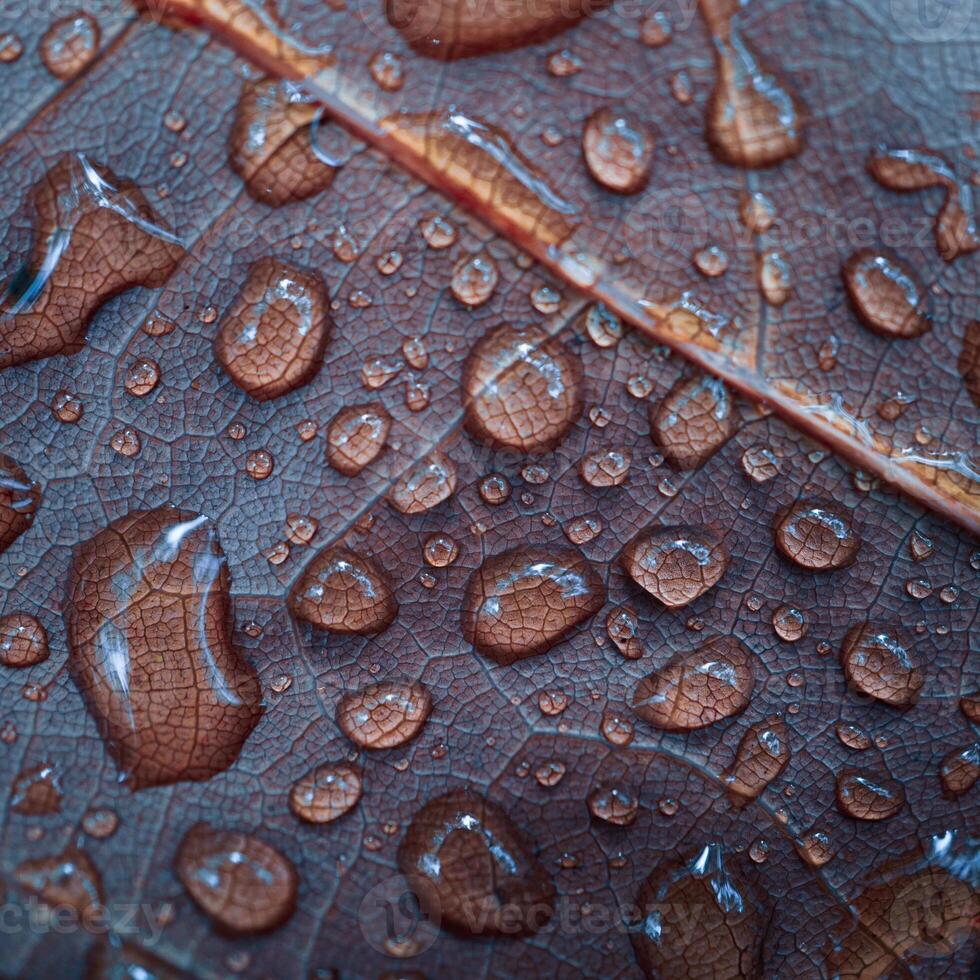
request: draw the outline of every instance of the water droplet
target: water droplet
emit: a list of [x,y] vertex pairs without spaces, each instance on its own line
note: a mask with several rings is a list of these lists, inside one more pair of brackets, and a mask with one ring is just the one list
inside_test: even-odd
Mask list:
[[619,786],[613,785],[602,785],[593,789],[589,794],[587,802],[590,813],[596,819],[615,826],[629,826],[634,822],[639,810],[639,801],[633,793]]
[[940,776],[944,794],[949,798],[956,798],[972,788],[980,775],[980,743],[974,742],[964,748],[952,750],[943,758],[940,769]]
[[42,37],[39,44],[39,54],[44,65],[53,76],[64,81],[75,78],[91,63],[98,51],[100,40],[100,29],[94,17],[84,12],[75,12],[53,22]]
[[797,642],[805,636],[808,630],[808,625],[805,615],[802,610],[790,605],[781,605],[773,612],[772,623],[774,630],[779,638],[786,642],[793,643]]
[[360,289],[355,289],[350,294],[348,298],[348,303],[351,308],[358,309],[365,309],[371,306],[373,301],[369,294]]
[[397,747],[408,743],[420,733],[432,709],[432,698],[427,688],[419,682],[385,681],[343,695],[337,707],[337,723],[345,735],[360,747],[373,751]]
[[58,855],[22,861],[14,870],[13,876],[19,886],[52,909],[66,907],[84,916],[88,913],[95,915],[103,914],[103,891],[101,877],[90,857],[85,852],[70,846]]
[[877,407],[877,414],[885,421],[893,422],[903,415],[907,408],[916,402],[916,397],[897,390],[893,395],[883,400]]
[[218,829],[199,823],[186,833],[177,851],[174,868],[175,874],[195,904],[223,930],[236,936],[262,933],[279,927],[291,917],[295,908],[298,888],[298,875],[291,861],[273,846],[250,834]]
[[582,409],[581,391],[583,374],[581,360],[570,348],[535,325],[521,331],[506,323],[489,331],[475,344],[464,365],[462,389],[467,430],[476,438],[498,448],[513,449],[523,453],[543,452],[556,446],[578,418]]
[[658,48],[663,46],[671,40],[673,35],[673,30],[669,16],[666,11],[657,10],[647,15],[643,20],[640,26],[640,36],[642,43],[651,48]]
[[42,624],[36,618],[25,613],[14,612],[0,618],[0,664],[9,668],[21,668],[33,666],[46,660],[50,653],[47,634]]
[[711,278],[723,275],[728,270],[729,262],[727,253],[718,245],[711,245],[695,253],[693,260],[695,267],[703,276]]
[[19,59],[23,52],[23,43],[17,35],[9,32],[4,32],[0,34],[0,63],[7,64],[13,63]]
[[547,285],[540,285],[533,290],[530,297],[532,306],[536,311],[545,315],[550,315],[558,312],[561,308],[562,296],[554,287]]
[[869,748],[872,743],[871,738],[863,729],[856,725],[842,722],[838,722],[835,727],[835,731],[839,740],[847,747],[855,751],[863,751]]
[[81,823],[82,830],[89,836],[96,839],[106,839],[112,836],[119,826],[119,817],[113,810],[106,808],[89,809],[83,816]]
[[639,682],[633,696],[633,707],[639,717],[655,727],[670,731],[686,731],[701,728],[740,713],[747,707],[755,681],[754,656],[734,637],[718,637],[708,641],[694,651],[675,656],[662,667]]
[[921,600],[931,595],[933,591],[931,584],[927,578],[911,578],[906,581],[905,586],[906,591],[910,597],[917,600]]
[[445,567],[454,563],[459,555],[459,546],[453,538],[442,532],[437,532],[430,535],[426,540],[423,547],[423,554],[426,562],[433,567]]
[[282,541],[262,551],[263,555],[270,564],[277,567],[285,563],[288,559],[290,555],[290,546],[288,542]]
[[307,545],[315,537],[320,523],[312,516],[295,513],[288,513],[286,520],[286,531],[289,541],[298,545]]
[[398,612],[398,604],[387,576],[374,560],[358,554],[341,545],[332,545],[319,552],[306,567],[289,594],[288,603],[290,611],[298,618],[320,629],[335,633],[369,635],[381,632],[390,626]]
[[742,453],[741,462],[743,470],[753,481],[759,483],[766,482],[779,474],[779,462],[772,450],[766,446],[757,445],[748,448]]
[[376,52],[369,62],[369,70],[376,84],[383,90],[389,92],[399,91],[404,86],[405,74],[403,62],[400,56],[394,53],[386,51]]
[[921,561],[930,556],[933,551],[933,544],[931,540],[919,531],[914,530],[911,535],[909,541],[909,551],[914,561]]
[[732,764],[723,775],[730,797],[736,805],[742,805],[757,798],[785,768],[790,758],[787,726],[780,717],[772,717],[766,720],[755,723],[744,734],[739,744]]
[[715,83],[707,105],[705,127],[709,147],[722,162],[745,167],[766,167],[798,154],[803,149],[802,112],[796,99],[783,82],[759,57],[740,33],[738,25],[740,5],[712,1],[698,6],[714,39]]
[[455,243],[457,236],[456,228],[442,216],[437,214],[431,214],[422,218],[420,222],[420,229],[424,239],[429,247],[437,250],[446,249]]
[[577,545],[584,545],[595,539],[603,531],[603,525],[601,519],[595,516],[590,515],[575,518],[565,524],[563,530],[568,540]]
[[659,405],[650,405],[651,438],[674,468],[684,470],[697,469],[729,439],[735,430],[734,408],[730,394],[722,381],[706,375],[676,382]]
[[124,388],[127,393],[135,397],[143,397],[153,391],[160,379],[160,372],[159,367],[155,361],[148,359],[134,361],[128,368],[124,380]]
[[142,326],[143,332],[149,336],[156,337],[166,336],[173,332],[176,328],[176,324],[171,320],[159,314],[154,314],[146,318]]
[[329,465],[339,472],[349,476],[356,476],[379,456],[386,446],[391,424],[391,417],[380,403],[349,405],[341,409],[328,424],[326,454]]
[[775,220],[776,214],[775,207],[770,199],[761,192],[758,191],[744,195],[740,204],[740,216],[743,223],[747,228],[755,233],[764,233],[771,228]]
[[63,793],[60,774],[53,764],[45,762],[19,773],[14,779],[10,793],[10,809],[19,814],[34,817],[49,815],[60,812]]
[[428,383],[416,380],[410,380],[406,382],[404,396],[406,407],[413,412],[421,412],[429,406],[431,398],[431,389]]
[[671,76],[670,83],[671,94],[678,103],[682,105],[688,105],[692,103],[694,98],[693,84],[690,76],[687,71],[682,69],[676,72]]
[[834,856],[834,849],[829,835],[824,830],[812,829],[795,841],[796,848],[802,859],[811,866],[818,868],[828,863]]
[[607,634],[622,655],[631,660],[639,659],[643,654],[643,646],[638,637],[639,625],[635,611],[627,606],[619,606],[610,610],[606,620]]
[[550,54],[547,59],[547,70],[553,77],[567,77],[579,73],[584,67],[583,61],[575,52],[568,49],[561,49]]
[[783,555],[800,567],[809,571],[827,571],[839,569],[851,564],[857,556],[861,543],[852,526],[849,513],[835,502],[821,500],[802,500],[785,509],[778,515],[774,531],[776,546]]
[[534,774],[536,780],[541,786],[549,788],[556,786],[562,779],[565,775],[566,769],[565,765],[561,762],[557,760],[552,760],[543,764],[536,769]]
[[905,803],[905,792],[901,784],[891,778],[853,769],[845,769],[838,775],[836,785],[836,796],[839,809],[847,816],[860,820],[875,821],[887,819],[898,813]]
[[127,427],[113,434],[110,440],[110,447],[122,456],[130,458],[137,456],[141,451],[141,440],[139,434],[135,429]]
[[819,369],[824,372],[828,372],[832,370],[836,367],[840,344],[839,338],[832,334],[824,341],[817,352]]
[[721,537],[711,529],[703,526],[681,525],[673,527],[654,526],[639,533],[624,549],[620,557],[621,564],[632,579],[657,600],[670,608],[682,607],[700,597],[720,580],[728,567],[729,555]]
[[67,424],[77,423],[82,417],[84,412],[84,405],[76,395],[63,389],[57,392],[51,404],[51,409],[54,416],[58,421]]
[[868,172],[882,185],[898,192],[910,192],[933,187],[945,188],[945,199],[935,218],[934,233],[938,250],[944,260],[951,261],[980,247],[972,210],[972,195],[968,184],[959,182],[949,162],[939,154],[926,149],[907,149],[880,147],[868,160]]
[[582,316],[582,324],[591,341],[598,347],[607,348],[616,346],[623,337],[623,325],[621,319],[601,303],[594,303],[587,307]]
[[959,595],[959,589],[954,585],[950,584],[945,586],[940,590],[939,597],[942,602],[948,604],[955,602]]
[[906,706],[914,703],[924,682],[924,674],[918,663],[911,642],[896,629],[869,622],[851,628],[844,639],[840,656],[843,669],[849,684],[859,692],[884,703],[896,706]]
[[448,499],[454,494],[457,484],[457,469],[455,463],[441,451],[436,450],[411,467],[406,473],[393,484],[386,497],[394,508],[404,514],[417,514],[430,510]]
[[379,256],[376,261],[376,267],[381,274],[385,276],[391,276],[400,269],[403,262],[403,255],[399,250],[392,249]]
[[538,705],[541,712],[548,716],[555,716],[561,714],[567,709],[571,702],[571,698],[563,691],[555,689],[548,689],[540,692],[538,696]]
[[[323,130],[336,127],[321,126],[318,120],[318,108],[293,81],[258,78],[245,81],[236,111],[229,142],[229,165],[245,182],[246,190],[252,198],[272,207],[306,199],[322,192],[332,183],[337,168],[343,161],[318,150],[313,129]],[[325,133],[317,132],[319,139],[324,140]]]
[[217,310],[213,305],[208,305],[200,311],[198,318],[201,323],[208,324],[214,323],[217,318],[218,314]]
[[504,503],[511,497],[512,489],[506,477],[501,474],[491,473],[481,479],[479,489],[481,497],[487,505],[496,506]]
[[536,932],[547,923],[555,902],[555,890],[549,876],[535,856],[534,844],[519,832],[502,808],[469,789],[458,789],[431,800],[414,815],[398,851],[398,865],[418,897],[423,911],[432,921],[440,921],[458,932],[486,937],[503,934],[513,936]]
[[579,472],[582,480],[591,487],[608,487],[621,485],[627,478],[631,465],[632,455],[628,449],[613,449],[611,450],[598,450],[583,457],[579,466]]
[[364,361],[361,372],[361,380],[365,387],[374,390],[382,387],[386,384],[402,370],[402,364],[398,362],[387,361],[378,357],[371,357]]
[[632,721],[618,712],[608,711],[603,714],[600,724],[600,732],[604,738],[612,744],[621,747],[625,747],[633,741],[635,730]]
[[631,375],[627,380],[626,384],[627,390],[632,397],[639,399],[645,399],[650,395],[653,389],[653,383],[649,378],[644,375]]
[[916,274],[903,262],[896,257],[865,249],[852,254],[843,267],[842,276],[854,312],[865,327],[887,338],[911,338],[920,336],[931,328],[931,320],[926,303],[927,296]]
[[307,773],[292,785],[289,795],[289,806],[292,813],[299,819],[312,824],[325,824],[336,820],[354,808],[361,798],[363,789],[361,769],[349,762],[324,763]]
[[767,860],[770,848],[768,843],[763,839],[756,839],[750,846],[749,851],[749,855],[752,861],[757,864],[763,863]]
[[641,120],[629,112],[605,107],[593,113],[585,123],[582,138],[583,153],[588,170],[595,181],[609,190],[625,194],[633,194],[643,189],[649,180],[655,142],[652,134]]
[[274,458],[267,450],[261,449],[247,453],[245,468],[249,476],[258,481],[264,480],[270,476],[274,469]]
[[340,261],[347,264],[353,263],[359,257],[361,250],[360,244],[354,235],[346,225],[340,224],[335,231],[332,243],[332,250],[335,257]]
[[579,625],[592,617],[605,601],[605,587],[596,570],[576,551],[561,549],[549,551],[531,546],[526,549],[516,548],[490,557],[471,575],[465,594],[462,620],[464,636],[484,655],[504,665],[547,651]]
[[636,902],[641,925],[631,936],[640,967],[648,977],[683,977],[700,974],[710,977],[736,977],[751,972],[750,964],[760,962],[765,929],[756,906],[755,895],[727,865],[725,844],[710,841],[693,857],[675,858],[660,862],[640,888]]
[[180,112],[172,109],[166,112],[163,118],[164,125],[170,132],[179,133],[185,129],[186,125],[186,120]]
[[[125,779],[135,789],[187,780],[204,781],[231,766],[262,713],[260,687],[254,670],[233,645],[229,617],[230,576],[214,525],[206,517],[168,507],[123,516],[74,550],[65,615],[68,634],[70,673]],[[107,649],[113,650],[114,669],[106,671]],[[166,657],[161,656],[161,636],[167,638]],[[188,678],[180,686],[172,682],[175,677]]]
[[758,279],[759,287],[766,301],[773,306],[782,306],[787,302],[792,293],[792,273],[788,263],[780,251],[774,250],[768,250],[759,255],[758,266]]
[[661,799],[658,803],[658,809],[661,814],[667,817],[673,817],[679,810],[679,804],[677,800],[668,797]]
[[259,402],[279,397],[308,383],[318,373],[333,325],[325,286],[318,275],[304,272],[274,259],[261,259],[252,264],[243,287],[223,320],[214,342],[215,357],[237,386]]
[[402,353],[408,363],[413,369],[422,371],[427,368],[429,363],[429,356],[424,339],[420,337],[411,337],[404,340],[401,347]]
[[488,255],[482,253],[462,258],[454,268],[450,285],[452,293],[459,302],[469,307],[476,307],[489,300],[496,288],[499,278],[496,262]]

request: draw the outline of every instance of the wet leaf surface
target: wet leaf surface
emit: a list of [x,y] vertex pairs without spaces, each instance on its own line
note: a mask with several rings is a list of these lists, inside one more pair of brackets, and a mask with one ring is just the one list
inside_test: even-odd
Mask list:
[[[83,153],[137,185],[186,250],[162,288],[134,287],[95,312],[82,350],[0,371],[4,452],[27,476],[0,497],[6,527],[17,527],[0,556],[2,683],[0,854],[7,899],[26,916],[33,895],[74,908],[86,928],[22,927],[0,935],[5,974],[72,976],[124,962],[193,975],[372,976],[413,969],[427,976],[638,975],[644,963],[808,977],[858,962],[887,976],[969,976],[976,901],[976,709],[980,543],[732,394],[729,434],[694,468],[675,467],[650,433],[652,409],[698,374],[636,329],[599,329],[587,298],[374,151],[355,146],[324,192],[272,208],[253,197],[227,160],[235,107],[250,69],[205,34],[122,19],[102,25],[101,55],[71,84],[46,79],[25,23],[25,54],[3,70],[26,94],[9,121],[0,167],[19,181],[1,200],[7,277],[16,273],[33,239],[27,191],[64,154]],[[211,778],[131,790],[71,674],[69,574],[78,548],[130,513],[169,505],[209,517],[227,563],[228,642],[260,680],[263,711],[234,762]],[[269,401],[249,398],[216,359],[213,344],[257,262],[269,259],[322,275],[333,323],[318,372]],[[533,356],[572,367],[582,410],[554,416],[534,378],[510,441],[472,424],[472,394],[460,390],[473,347],[502,325],[528,328]],[[654,727],[631,707],[638,683],[719,638],[734,639],[751,654],[755,684],[738,714],[705,683],[686,686],[683,706],[714,720],[683,732]],[[559,78],[543,70],[544,52],[571,44],[595,57],[617,37],[614,7],[544,45],[462,62],[419,61],[402,46],[406,93],[430,110],[437,77],[449,85],[462,63],[496,81],[502,100],[480,107],[514,121],[520,86],[499,85],[533,56],[541,86],[585,82],[589,69]],[[348,549],[385,576],[384,629],[335,631],[291,614],[287,597],[329,547]],[[679,609],[663,605],[628,575],[620,555],[645,530],[705,527],[728,555],[724,573]],[[684,151],[655,161],[649,194],[671,164],[732,214],[747,178],[708,159],[696,110],[710,86],[710,48],[675,24],[675,40],[647,55],[682,59],[698,94],[692,107],[672,106],[657,128]],[[509,582],[507,644],[533,645],[549,622],[546,647],[498,662],[469,643],[463,615],[471,585],[514,549],[579,560],[549,580]],[[869,133],[833,99],[795,162],[760,174],[782,214],[820,205],[800,193]],[[407,859],[439,829],[422,805],[464,789],[489,802],[481,827],[444,840],[445,876],[415,887],[427,911],[439,895],[446,929],[415,918]],[[820,499],[842,508],[860,541],[832,571],[783,556],[776,531],[786,513]],[[495,900],[544,901],[552,913],[524,938],[476,938],[454,921],[510,853],[521,866]],[[381,683],[432,697],[388,747],[350,740],[360,695]],[[360,467],[331,466],[327,433],[341,408],[375,403],[390,417],[383,450]],[[297,816],[294,788],[327,763],[360,773],[351,810],[318,827]],[[919,399],[937,418],[976,420],[960,382],[950,316],[939,392]],[[452,293],[454,268],[474,253],[491,258],[498,280],[483,304],[467,308]],[[943,280],[951,311],[970,301],[969,255],[946,265],[928,239],[915,267]],[[749,273],[756,243],[723,243],[730,262],[718,296],[758,303]],[[855,322],[838,372],[871,398],[869,333]],[[58,811],[39,815],[11,805],[41,766],[57,772]],[[383,10],[333,12],[309,2],[293,18],[323,27],[317,45]],[[838,255],[829,278],[816,259],[794,274],[823,320],[830,278],[845,310]],[[689,258],[657,269],[668,251],[637,248],[638,278],[682,288]],[[614,449],[632,462],[620,481],[583,481],[582,460]],[[862,206],[922,213],[916,196],[888,196],[863,178],[851,191]],[[618,222],[607,198],[590,197],[587,230],[623,236],[638,212]],[[916,671],[905,671],[895,644],[860,653],[867,622],[911,646]],[[783,314],[802,332],[808,315],[791,300],[768,320],[766,350],[781,351]],[[585,166],[535,157],[577,200]],[[872,83],[837,59],[832,74],[859,105]],[[126,390],[133,363],[157,364],[160,380],[140,398]],[[381,35],[335,46],[366,74]],[[147,662],[169,649],[150,619],[137,639]],[[65,390],[85,407],[75,422],[58,421],[50,404]],[[773,620],[788,605],[802,614],[807,630],[780,637]],[[159,592],[180,595],[179,562],[158,561]],[[783,65],[812,109],[821,78]],[[647,899],[670,895],[657,951]],[[871,43],[857,8],[842,8],[855,46]],[[421,460],[449,460],[454,479],[431,474],[413,484]],[[756,31],[801,28],[789,4]],[[373,693],[369,723],[377,736],[394,718]],[[946,102],[907,125],[949,126]],[[706,936],[676,928],[691,921],[728,925]],[[764,734],[775,730],[789,750],[767,755]],[[710,903],[722,884],[745,908]],[[425,384],[430,398],[420,412],[408,388]],[[330,593],[332,614],[353,594],[345,586]],[[796,555],[830,553],[823,535]],[[127,663],[105,644],[103,667]],[[918,78],[939,53],[924,46]],[[47,658],[27,650],[46,635]]]

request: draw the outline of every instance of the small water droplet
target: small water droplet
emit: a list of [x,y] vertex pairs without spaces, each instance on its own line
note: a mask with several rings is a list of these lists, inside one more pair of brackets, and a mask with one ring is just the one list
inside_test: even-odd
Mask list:
[[779,638],[786,642],[795,643],[804,637],[809,629],[804,613],[799,609],[790,605],[781,605],[773,612],[772,623],[774,629]]
[[457,236],[456,228],[442,216],[437,214],[431,214],[422,218],[420,222],[420,229],[424,239],[429,247],[437,250],[446,249],[455,243]]
[[499,279],[499,275],[496,263],[488,254],[477,254],[462,258],[454,268],[450,285],[452,293],[459,302],[469,307],[475,307],[487,302],[495,290]]
[[124,380],[124,388],[127,393],[135,397],[143,397],[152,392],[160,380],[160,372],[159,367],[155,361],[148,359],[142,359],[134,362],[128,367]]
[[67,424],[77,423],[82,417],[84,412],[84,406],[80,399],[71,392],[64,389],[57,392],[51,404],[51,409],[54,416],[58,421]]
[[382,90],[390,92],[398,91],[403,87],[405,79],[404,65],[400,56],[394,53],[386,51],[380,51],[373,55],[369,63],[369,70],[375,82]]
[[267,450],[259,449],[251,452],[247,455],[245,467],[247,473],[254,479],[260,481],[266,479],[272,474],[274,467],[274,458]]
[[712,245],[704,248],[695,253],[693,260],[696,269],[705,277],[714,278],[722,275],[728,270],[729,262],[727,253],[719,245]]
[[457,559],[459,552],[459,546],[453,538],[442,532],[437,532],[430,535],[426,540],[423,547],[424,560],[433,567],[443,567],[453,564]]

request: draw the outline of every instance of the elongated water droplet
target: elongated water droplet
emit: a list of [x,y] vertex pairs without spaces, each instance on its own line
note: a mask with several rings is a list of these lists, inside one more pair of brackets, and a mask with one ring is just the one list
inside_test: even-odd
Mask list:
[[863,325],[883,337],[903,339],[917,337],[931,329],[931,319],[927,306],[927,295],[917,276],[906,264],[896,257],[866,249],[853,253],[847,260],[842,271],[843,281],[853,310]]
[[838,806],[842,813],[855,819],[874,821],[887,819],[897,814],[905,804],[905,792],[901,784],[887,776],[880,776],[874,773],[850,769],[846,769],[838,775],[836,785],[836,795]]
[[649,179],[655,142],[649,128],[637,117],[627,111],[605,107],[598,110],[586,121],[582,138],[582,151],[589,171],[594,180],[609,190],[624,194],[633,194],[643,189]]
[[774,531],[776,546],[783,555],[800,567],[810,571],[828,571],[843,568],[854,561],[860,548],[860,541],[852,526],[850,516],[843,508],[831,501],[805,500],[793,504],[778,515]]
[[844,638],[840,658],[848,684],[861,693],[887,704],[902,707],[914,704],[924,681],[924,673],[915,655],[912,643],[899,631],[893,628],[869,622],[851,628]]

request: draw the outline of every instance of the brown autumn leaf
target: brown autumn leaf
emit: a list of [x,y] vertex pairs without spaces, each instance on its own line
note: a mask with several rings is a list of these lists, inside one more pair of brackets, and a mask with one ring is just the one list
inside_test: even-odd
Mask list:
[[[4,614],[36,616],[46,632],[50,657],[24,670],[3,667],[6,714],[1,739],[4,784],[45,802],[43,815],[14,809],[3,823],[0,864],[18,927],[0,934],[5,974],[74,976],[129,961],[162,973],[377,976],[411,970],[427,975],[638,975],[640,967],[807,976],[858,962],[881,973],[968,976],[975,889],[975,788],[944,799],[939,770],[950,753],[969,748],[977,666],[978,541],[903,498],[895,497],[774,417],[734,400],[732,434],[698,469],[672,469],[648,435],[649,414],[692,369],[634,330],[589,332],[588,300],[376,153],[355,145],[326,192],[274,209],[255,202],[226,161],[242,63],[198,34],[112,17],[102,26],[102,56],[66,87],[50,81],[27,54],[13,64],[16,99],[0,164],[19,184],[5,199],[6,274],[28,255],[33,217],[23,203],[28,189],[66,154],[85,154],[142,189],[187,251],[165,286],[115,296],[94,315],[83,350],[0,371],[4,451],[42,495],[30,527],[0,557]],[[132,511],[173,506],[209,516],[227,563],[234,628],[230,642],[260,679],[263,713],[230,768],[204,781],[179,781],[131,792],[67,668],[71,551]],[[552,908],[550,920],[528,939],[473,939],[447,916],[445,930],[418,921],[401,876],[414,850],[400,848],[422,804],[466,785],[490,800],[526,839],[514,852],[529,866],[506,883],[519,910],[528,894]],[[459,383],[475,342],[503,324],[534,324],[581,364],[581,412],[573,411],[557,445],[533,456],[477,441],[465,421]],[[318,271],[330,296],[334,326],[313,380],[270,401],[254,401],[220,368],[213,342],[257,260]],[[601,578],[606,605],[534,656],[498,666],[462,635],[464,596],[486,557],[527,548],[580,553]],[[741,713],[688,732],[661,731],[630,707],[634,688],[676,657],[717,637],[735,637],[753,656],[753,690]],[[286,597],[314,555],[335,542],[371,559],[392,583],[399,611],[376,635],[315,630],[291,618]],[[723,537],[729,564],[715,584],[679,610],[666,607],[628,577],[618,555],[649,525],[708,527]],[[851,629],[868,621],[907,633],[925,678],[913,708],[884,705],[849,688],[837,657]],[[336,719],[341,696],[382,682],[425,685],[433,708],[411,742],[360,752]],[[852,563],[830,573],[793,565],[775,547],[773,527],[797,501],[832,501],[861,541]],[[316,766],[351,758],[363,769],[363,798],[346,816],[314,828],[295,818],[290,789]],[[386,449],[356,476],[327,465],[327,425],[341,408],[380,402],[391,416]],[[791,758],[756,799],[731,800],[731,771],[751,726],[782,716]],[[261,840],[220,835],[248,858],[238,878],[221,877],[217,904],[184,887],[187,834],[201,823]],[[427,511],[405,513],[387,498],[420,462],[440,453],[455,466],[455,492]],[[839,776],[858,771],[860,786],[894,780],[905,804],[887,821],[856,820],[842,809]],[[496,287],[484,304],[467,310],[452,295],[453,271],[470,255],[485,255],[496,269]],[[258,916],[252,897],[264,897],[248,883],[231,903],[219,891],[228,880],[248,882],[253,866],[275,873],[273,893]],[[633,610],[638,660],[623,657],[605,623],[618,607]],[[636,798],[630,826],[617,826],[592,794],[598,786]],[[55,932],[30,896],[83,909],[81,927]],[[617,483],[583,481],[583,458],[615,451]],[[633,905],[653,896],[667,937],[658,954]],[[173,573],[182,559],[158,554],[163,589],[178,586],[192,617],[202,605]],[[125,387],[134,364],[156,363],[160,380],[142,397]],[[711,899],[711,883],[732,888],[746,903],[735,924]],[[63,422],[51,410],[59,391],[82,406],[77,422]],[[500,473],[513,489],[503,504],[479,485]],[[108,942],[90,896],[104,903],[114,936]],[[150,634],[116,617],[131,644]],[[285,860],[300,873],[294,912]],[[154,649],[131,649],[152,677]],[[716,923],[704,944],[692,922]],[[539,885],[537,866],[552,880],[554,897]],[[503,834],[496,810],[480,815]]]

